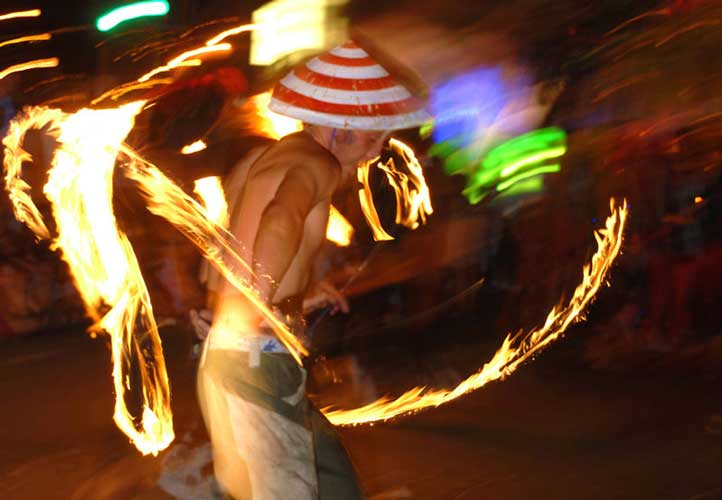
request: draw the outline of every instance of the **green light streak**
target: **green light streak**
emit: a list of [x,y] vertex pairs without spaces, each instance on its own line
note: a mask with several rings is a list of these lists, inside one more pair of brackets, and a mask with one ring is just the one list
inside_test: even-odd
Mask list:
[[557,164],[547,166],[539,167],[520,174],[499,184],[496,188],[498,192],[504,191],[518,182],[541,174],[556,173],[561,170],[561,166]]
[[116,8],[110,11],[97,19],[96,24],[97,29],[102,32],[106,32],[112,29],[122,22],[141,17],[160,16],[167,14],[171,8],[166,0],[153,0],[149,1],[142,1]]
[[503,178],[508,177],[521,168],[525,166],[553,158],[557,158],[564,155],[566,151],[566,147],[560,147],[556,148],[550,149],[526,157],[502,169],[500,175]]

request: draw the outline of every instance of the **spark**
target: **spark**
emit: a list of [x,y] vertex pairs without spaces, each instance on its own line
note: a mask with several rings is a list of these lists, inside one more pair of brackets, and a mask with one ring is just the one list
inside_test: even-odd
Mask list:
[[0,43],[0,48],[14,44],[29,42],[43,41],[50,40],[53,36],[49,33],[42,33],[44,34],[33,35],[21,37],[5,41]]
[[382,421],[445,404],[482,387],[492,381],[505,379],[523,364],[560,337],[571,324],[581,319],[584,312],[602,285],[606,282],[609,271],[621,248],[628,211],[625,201],[618,207],[612,198],[610,202],[611,213],[607,218],[605,228],[595,233],[597,251],[583,268],[583,279],[566,305],[553,308],[548,315],[544,324],[526,333],[509,334],[492,358],[476,373],[466,379],[452,389],[435,390],[417,386],[394,399],[386,397],[363,407],[349,410],[326,408],[322,411],[333,425],[353,425]]
[[13,12],[6,14],[0,15],[0,21],[8,20],[11,19],[20,18],[39,17],[43,12],[39,9],[34,9],[30,10]]
[[32,69],[48,68],[57,67],[60,61],[56,58],[48,58],[46,59],[41,59],[27,62],[11,66],[1,71],[0,72],[0,81],[11,74]]

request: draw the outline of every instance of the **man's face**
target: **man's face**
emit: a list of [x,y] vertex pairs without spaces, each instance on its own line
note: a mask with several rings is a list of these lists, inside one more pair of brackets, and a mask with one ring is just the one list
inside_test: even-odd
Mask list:
[[343,130],[338,133],[337,143],[335,149],[341,163],[345,170],[349,170],[350,175],[355,175],[355,170],[358,164],[369,160],[380,155],[381,150],[389,134],[387,131],[373,131]]

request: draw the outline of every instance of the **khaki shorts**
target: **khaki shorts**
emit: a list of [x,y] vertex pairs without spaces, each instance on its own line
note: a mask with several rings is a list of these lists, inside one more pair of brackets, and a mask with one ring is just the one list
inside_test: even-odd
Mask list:
[[353,466],[331,425],[311,404],[305,393],[306,372],[289,354],[278,352],[247,352],[241,347],[233,348],[227,343],[213,343],[213,330],[205,344],[198,375],[198,395],[205,422],[211,438],[216,479],[226,494],[238,500],[355,500],[363,498]]

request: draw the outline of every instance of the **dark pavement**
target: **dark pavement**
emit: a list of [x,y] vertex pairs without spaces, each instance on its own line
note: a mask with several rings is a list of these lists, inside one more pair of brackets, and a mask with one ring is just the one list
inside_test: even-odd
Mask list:
[[[592,370],[571,359],[576,348],[572,339],[565,339],[505,381],[491,385],[450,405],[388,423],[340,430],[357,465],[368,494],[377,499],[410,498],[423,500],[622,499],[697,500],[722,498],[722,435],[706,432],[705,425],[714,414],[722,412],[718,378],[659,367],[624,371]],[[184,476],[185,491],[200,491],[209,469],[200,471],[207,454],[206,439],[195,400],[194,361],[187,356],[189,345],[183,332],[168,328],[163,332],[172,387],[176,442],[158,457],[142,457],[113,424],[109,353],[103,340],[91,340],[80,331],[43,335],[4,343],[0,363],[0,392],[4,397],[0,426],[0,499],[170,499],[157,482],[162,478],[167,492],[174,481],[173,469],[198,459],[199,477]],[[573,335],[584,335],[582,326]]]

